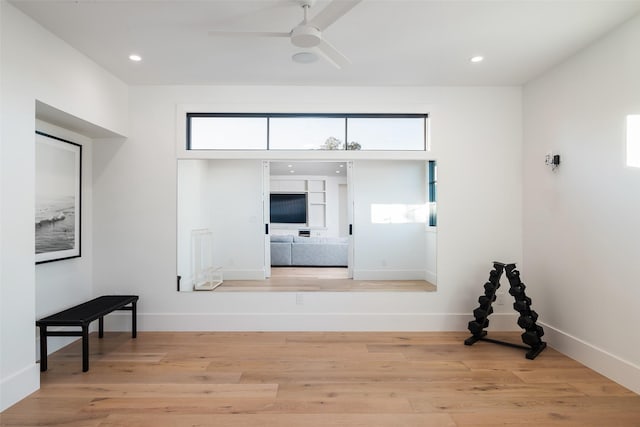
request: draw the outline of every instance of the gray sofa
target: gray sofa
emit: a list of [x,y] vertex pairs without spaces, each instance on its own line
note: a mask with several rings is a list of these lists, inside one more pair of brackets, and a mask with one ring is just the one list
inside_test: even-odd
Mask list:
[[348,238],[328,237],[303,237],[287,235],[270,235],[271,257],[271,266],[321,266],[346,267],[348,264]]

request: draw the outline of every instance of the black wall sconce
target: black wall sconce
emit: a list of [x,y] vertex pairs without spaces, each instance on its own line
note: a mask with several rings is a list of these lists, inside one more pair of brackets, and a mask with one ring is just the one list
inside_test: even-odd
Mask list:
[[545,163],[546,165],[551,167],[552,171],[553,170],[557,169],[560,164],[560,155],[558,154],[552,154],[550,153],[545,156]]

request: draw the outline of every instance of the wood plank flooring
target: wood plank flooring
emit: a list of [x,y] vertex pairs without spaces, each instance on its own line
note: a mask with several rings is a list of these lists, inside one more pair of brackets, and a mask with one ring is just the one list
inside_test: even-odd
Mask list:
[[436,291],[436,285],[423,280],[353,280],[348,278],[346,268],[320,268],[298,267],[277,267],[272,269],[272,277],[266,280],[226,280],[213,292],[241,292],[245,291],[274,292],[310,292],[314,291],[335,292],[430,292]]
[[[126,333],[107,333],[102,341],[91,335],[90,371],[81,372],[81,345],[77,342],[49,356],[49,370],[41,375],[41,390],[0,414],[0,426],[212,426],[323,427],[328,426],[395,427],[546,426],[640,426],[640,397],[549,347],[535,361],[526,360],[522,350],[481,342],[471,346],[463,346],[467,333],[202,333],[140,332],[135,341]],[[494,338],[519,342],[519,333],[491,333]]]

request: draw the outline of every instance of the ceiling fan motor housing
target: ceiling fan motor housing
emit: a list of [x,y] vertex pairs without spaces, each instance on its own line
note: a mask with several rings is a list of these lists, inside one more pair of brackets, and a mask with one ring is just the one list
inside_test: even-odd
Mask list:
[[291,41],[293,45],[298,47],[305,48],[309,48],[318,46],[322,40],[321,32],[317,28],[310,26],[304,25],[300,25],[292,30],[291,35]]
[[316,0],[298,0],[298,2],[303,8],[306,7],[311,7],[315,4]]

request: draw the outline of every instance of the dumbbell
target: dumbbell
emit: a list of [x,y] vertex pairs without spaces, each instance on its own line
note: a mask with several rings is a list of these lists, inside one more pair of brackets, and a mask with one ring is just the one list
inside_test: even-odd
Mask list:
[[513,286],[510,287],[509,292],[511,295],[515,297],[515,296],[524,295],[524,290],[525,292],[526,287],[524,283],[520,283],[519,285]]
[[540,345],[541,341],[540,336],[536,333],[538,332],[530,331],[526,331],[528,332],[524,332],[521,336],[524,343],[534,348]]
[[479,321],[470,321],[468,324],[468,330],[474,335],[478,335],[482,332],[484,328],[488,327],[489,323],[489,319],[484,319],[486,320],[482,323],[477,322]]
[[535,323],[538,317],[538,315],[535,311],[531,311],[529,315],[522,315],[519,317],[517,322],[520,327],[524,329],[529,330],[535,326]]
[[509,279],[513,280],[517,280],[519,278],[520,274],[520,272],[516,269],[511,270],[507,269],[506,272],[507,275]]
[[482,307],[478,307],[480,308],[477,308],[473,311],[474,317],[478,320],[486,319],[489,315],[493,313],[493,309],[492,307],[488,307],[488,309],[483,309]]
[[496,301],[497,295],[494,293],[492,297],[487,296],[483,295],[478,298],[478,301],[481,306],[489,306],[492,302]]
[[515,310],[521,313],[528,310],[530,306],[532,301],[529,297],[524,297],[524,298],[516,300],[513,305],[514,310]]
[[494,284],[490,282],[486,282],[484,286],[485,291],[485,295],[488,297],[495,294],[496,291],[498,287],[498,285],[494,285]]

